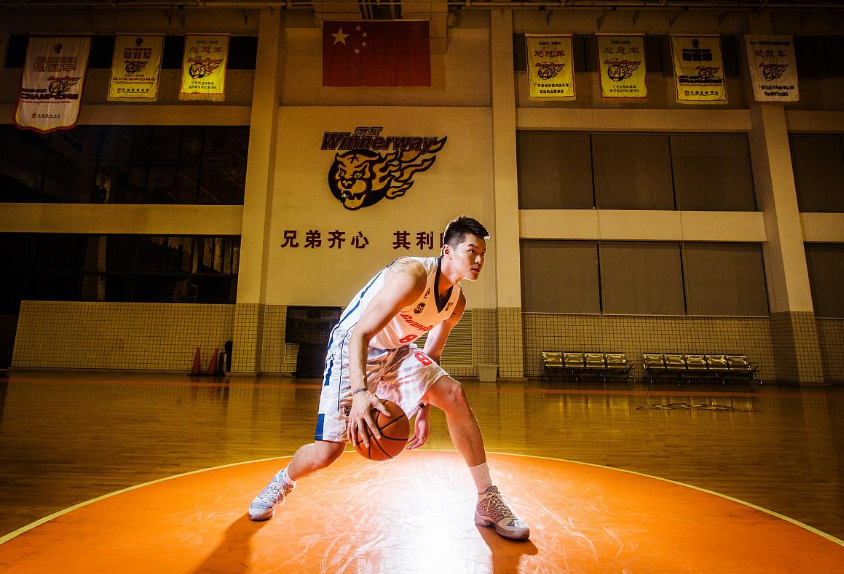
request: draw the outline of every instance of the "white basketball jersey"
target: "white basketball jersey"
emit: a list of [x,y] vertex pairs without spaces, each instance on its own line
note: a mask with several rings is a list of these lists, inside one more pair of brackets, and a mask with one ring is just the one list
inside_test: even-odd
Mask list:
[[[421,297],[412,304],[404,308],[378,333],[369,341],[369,346],[384,349],[394,349],[409,344],[451,316],[460,297],[461,289],[459,284],[453,285],[449,298],[443,305],[442,309],[438,309],[436,298],[436,286],[439,273],[439,258],[417,258],[412,258],[421,263],[425,268],[427,275],[426,287]],[[389,266],[372,279],[353,299],[346,308],[336,328],[337,330],[350,331],[357,323],[366,308],[378,292],[383,288]]]

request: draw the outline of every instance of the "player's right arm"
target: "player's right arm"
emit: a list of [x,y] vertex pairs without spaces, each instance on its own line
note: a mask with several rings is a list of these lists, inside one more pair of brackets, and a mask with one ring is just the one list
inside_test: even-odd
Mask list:
[[422,296],[427,283],[427,276],[423,265],[416,260],[405,258],[396,261],[388,268],[384,285],[367,306],[351,333],[349,345],[349,357],[350,379],[353,396],[352,406],[349,416],[349,433],[352,441],[356,446],[359,441],[369,446],[364,430],[367,426],[376,437],[380,439],[380,433],[370,415],[371,409],[377,408],[387,415],[386,410],[375,395],[363,389],[367,389],[366,371],[367,351],[371,339],[378,333],[405,307],[410,305]]

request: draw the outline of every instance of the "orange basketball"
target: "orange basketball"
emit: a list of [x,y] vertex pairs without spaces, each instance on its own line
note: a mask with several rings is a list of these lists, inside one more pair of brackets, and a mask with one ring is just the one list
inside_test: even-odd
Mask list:
[[371,412],[371,416],[382,436],[380,440],[375,437],[367,427],[366,431],[369,443],[369,448],[361,442],[355,447],[356,451],[364,457],[374,461],[382,461],[394,458],[400,454],[406,447],[409,435],[409,421],[403,410],[394,402],[387,400],[380,400],[391,416],[387,417],[375,408]]

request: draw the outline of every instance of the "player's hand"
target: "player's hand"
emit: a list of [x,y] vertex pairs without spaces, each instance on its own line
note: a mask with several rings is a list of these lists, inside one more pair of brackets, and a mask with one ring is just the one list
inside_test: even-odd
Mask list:
[[378,440],[382,437],[370,414],[372,409],[378,409],[383,414],[389,418],[390,414],[378,398],[372,393],[367,391],[365,392],[359,392],[353,395],[352,407],[349,414],[349,432],[353,445],[356,446],[362,442],[364,446],[369,447],[367,428]]
[[414,434],[408,441],[406,448],[406,450],[412,450],[420,447],[425,444],[429,437],[430,428],[429,419],[430,404],[417,412],[414,429]]

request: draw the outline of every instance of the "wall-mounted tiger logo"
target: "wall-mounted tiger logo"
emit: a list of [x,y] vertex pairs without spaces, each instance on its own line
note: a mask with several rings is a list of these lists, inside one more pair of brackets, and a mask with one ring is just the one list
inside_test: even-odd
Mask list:
[[358,128],[354,134],[372,133],[374,135],[353,135],[348,132],[325,132],[322,149],[348,149],[348,151],[337,153],[328,173],[328,182],[331,193],[346,209],[355,210],[373,205],[384,199],[395,199],[402,196],[413,186],[415,174],[426,171],[435,163],[437,153],[443,149],[448,137],[380,137],[380,128]]

